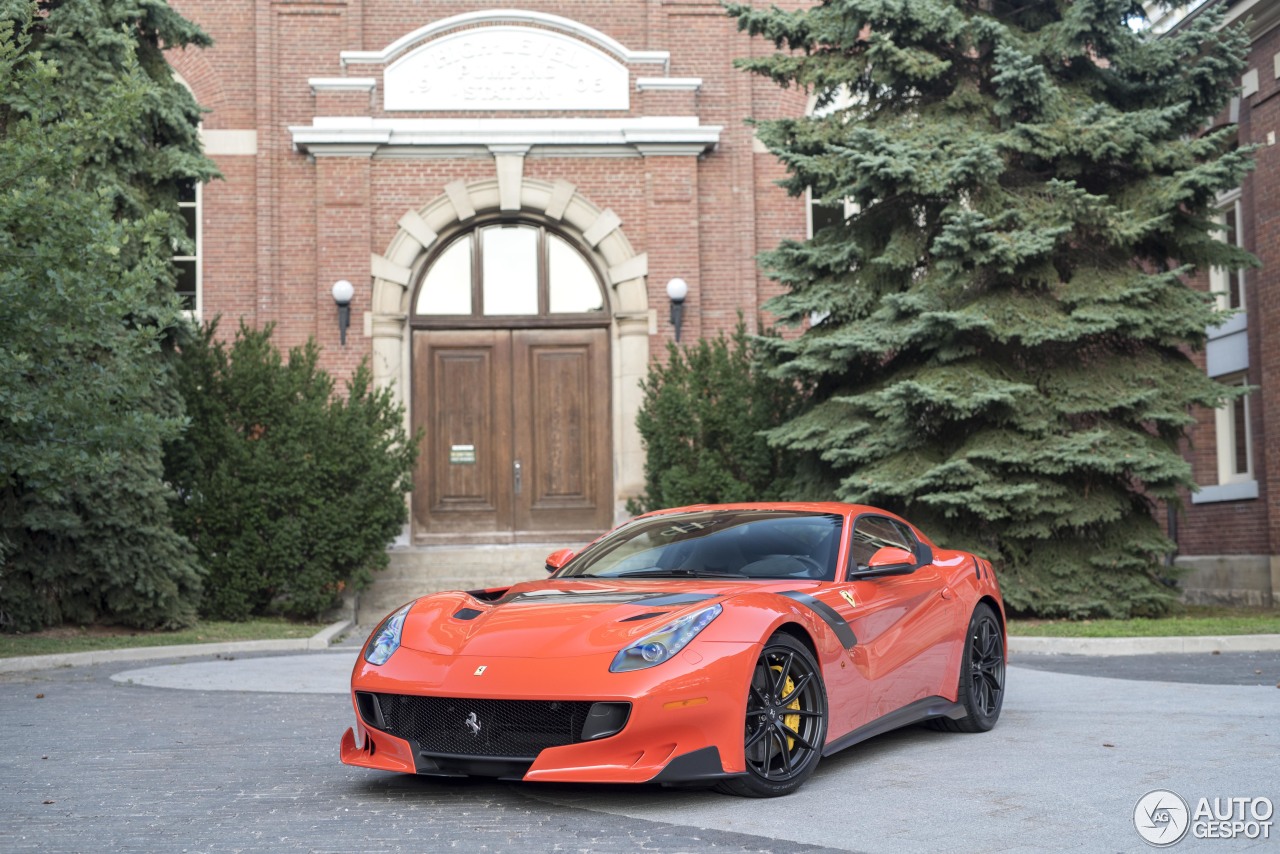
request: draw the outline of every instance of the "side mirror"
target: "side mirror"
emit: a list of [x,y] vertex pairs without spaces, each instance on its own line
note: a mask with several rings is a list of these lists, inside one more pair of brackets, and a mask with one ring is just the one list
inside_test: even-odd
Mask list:
[[866,569],[852,574],[857,577],[869,577],[911,574],[917,567],[916,557],[909,551],[895,547],[882,547],[873,554],[869,561]]
[[564,548],[551,553],[546,559],[545,566],[547,573],[553,573],[557,571],[567,563],[575,554],[574,550],[569,548]]

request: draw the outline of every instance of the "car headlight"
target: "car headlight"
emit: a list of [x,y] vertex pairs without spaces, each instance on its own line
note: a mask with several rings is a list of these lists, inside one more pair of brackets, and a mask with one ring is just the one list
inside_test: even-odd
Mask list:
[[682,649],[703,629],[722,612],[722,605],[715,604],[675,620],[620,651],[610,666],[610,672],[627,672],[655,666],[669,659]]
[[394,652],[399,649],[404,622],[413,603],[409,603],[385,619],[371,637],[365,648],[364,657],[367,662],[376,665],[381,665],[386,663]]

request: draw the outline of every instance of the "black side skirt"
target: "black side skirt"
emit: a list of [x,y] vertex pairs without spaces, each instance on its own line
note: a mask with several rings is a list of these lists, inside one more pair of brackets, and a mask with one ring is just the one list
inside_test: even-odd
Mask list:
[[938,696],[933,696],[919,700],[870,722],[826,745],[823,751],[823,756],[829,756],[847,747],[893,730],[933,718],[945,717],[958,720],[968,714],[962,705]]

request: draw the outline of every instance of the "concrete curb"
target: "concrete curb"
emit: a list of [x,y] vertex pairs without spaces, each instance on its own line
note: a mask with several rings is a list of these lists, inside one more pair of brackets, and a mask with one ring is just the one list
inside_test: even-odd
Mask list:
[[327,626],[309,638],[246,641],[130,648],[7,658],[0,658],[0,674],[43,670],[65,667],[96,665],[105,663],[156,660],[208,655],[262,652],[290,652],[323,650],[328,648],[334,637],[352,626],[352,619],[344,619]]
[[1111,656],[1186,653],[1239,652],[1269,652],[1280,651],[1280,634],[1258,634],[1254,635],[1109,638],[1060,638],[1010,635],[1008,643],[1011,656],[1042,654],[1097,656]]
[[[154,660],[210,655],[261,652],[291,652],[324,650],[329,648],[333,638],[352,627],[352,619],[343,619],[326,627],[310,638],[249,641],[133,648],[8,658],[0,658],[0,674],[109,663]],[[1228,652],[1280,652],[1280,634],[1225,636],[1109,638],[1070,638],[1009,636],[1010,656],[1043,655],[1119,656],[1126,655]]]

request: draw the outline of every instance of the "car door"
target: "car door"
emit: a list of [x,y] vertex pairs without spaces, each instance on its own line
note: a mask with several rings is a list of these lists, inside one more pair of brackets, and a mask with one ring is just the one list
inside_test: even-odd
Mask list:
[[[946,570],[933,563],[931,549],[917,538],[911,528],[898,520],[878,514],[863,514],[856,519],[851,534],[848,566],[844,568],[844,581],[822,598],[847,620],[857,639],[852,661],[867,676],[869,693],[868,716],[872,720],[921,699],[944,693],[943,676],[953,651],[956,600],[948,589]],[[865,568],[873,553],[883,547],[902,548],[917,556],[918,567],[908,574],[858,578],[858,571]]]

